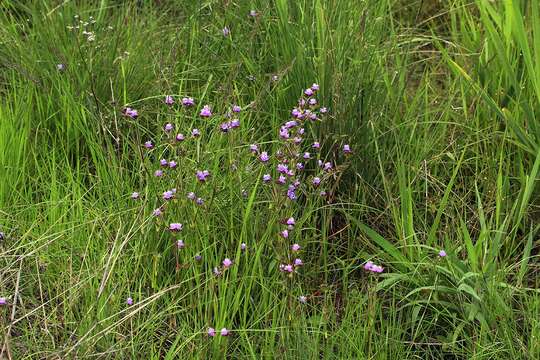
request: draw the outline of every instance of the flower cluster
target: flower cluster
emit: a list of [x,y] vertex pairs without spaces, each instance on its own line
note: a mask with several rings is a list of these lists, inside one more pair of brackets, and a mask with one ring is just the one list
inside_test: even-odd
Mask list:
[[[253,186],[252,197],[268,196],[275,205],[275,211],[286,216],[279,222],[279,229],[276,235],[278,240],[274,255],[278,260],[278,270],[292,279],[304,264],[301,254],[303,241],[294,214],[297,202],[304,197],[318,197],[327,195],[325,188],[337,172],[336,164],[321,155],[321,141],[307,138],[313,132],[308,128],[324,120],[329,109],[320,106],[317,97],[319,85],[315,84],[304,90],[296,105],[290,112],[290,117],[282,122],[275,135],[278,141],[261,144],[233,144],[239,137],[228,137],[227,143],[235,150],[230,152],[228,164],[214,165],[205,169],[205,162],[200,157],[203,138],[199,128],[182,129],[182,122],[172,120],[178,114],[188,116],[196,122],[203,123],[205,133],[212,124],[219,124],[215,132],[228,133],[241,127],[241,121],[245,108],[233,103],[222,113],[207,103],[197,110],[194,98],[184,97],[179,101],[172,95],[166,95],[162,102],[171,116],[161,127],[165,145],[148,140],[142,145],[145,149],[145,163],[150,167],[149,172],[159,190],[158,203],[152,213],[158,228],[167,231],[173,238],[170,246],[174,248],[178,271],[180,258],[185,258],[195,246],[191,244],[190,233],[197,223],[186,214],[191,208],[195,213],[210,210],[210,205],[199,208],[191,205],[203,206],[205,196],[209,196],[209,204],[214,204],[214,197],[224,193],[220,187],[221,172],[228,168],[232,171],[239,171],[241,163],[248,162],[246,176],[242,176],[242,187],[237,187],[243,198],[247,198],[249,194],[245,182],[258,181],[255,177],[262,176],[262,181],[265,185],[260,188]],[[225,257],[218,266],[209,267],[213,276],[220,276],[233,266],[240,265],[240,259]],[[137,119],[138,111],[126,107],[123,112],[126,117]],[[365,268],[370,271],[381,272],[383,268],[370,263]],[[199,263],[204,259],[200,253],[194,252],[190,257]],[[345,155],[353,154],[350,145],[344,144],[342,150]],[[141,193],[133,192],[130,197],[133,201],[140,200]],[[211,337],[217,336],[216,330],[210,327],[206,333]],[[241,252],[246,254],[247,246],[244,242],[238,245]],[[252,158],[244,157],[240,149],[247,149]],[[224,327],[219,333],[227,337],[231,332]],[[302,303],[307,303],[307,296],[301,296],[297,299]],[[178,213],[182,213],[183,223],[178,222]],[[180,232],[184,235],[182,240],[178,238]],[[128,306],[134,302],[128,298]],[[179,192],[188,195],[178,196]],[[225,121],[215,121],[221,118]],[[273,227],[278,224],[268,224]]]

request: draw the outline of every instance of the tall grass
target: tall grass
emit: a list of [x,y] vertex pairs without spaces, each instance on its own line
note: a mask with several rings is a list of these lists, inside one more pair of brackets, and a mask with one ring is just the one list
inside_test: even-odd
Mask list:
[[[538,5],[536,1],[365,1],[179,2],[168,1],[22,2],[8,0],[1,4],[0,27],[0,232],[0,297],[6,297],[7,305],[1,306],[2,356],[15,359],[92,357],[109,358],[414,358],[499,359],[540,357],[540,295],[538,291],[538,174],[540,166],[539,129],[536,114],[540,98]],[[278,149],[276,134],[305,87],[314,82],[320,84],[319,102],[331,110],[322,124],[307,128],[307,138],[322,140],[319,158],[344,164],[327,181],[328,198],[308,197],[284,208],[261,180],[262,170],[247,149],[253,142],[273,153]],[[200,188],[206,202],[202,208],[184,201],[169,214],[184,223],[186,248],[176,252],[169,236],[151,215],[166,184],[152,175],[160,158],[171,155],[162,130],[168,121],[187,134],[193,126],[202,129],[202,138],[186,148],[186,159],[194,160],[179,167],[174,183],[182,195],[195,186],[194,169],[210,169],[213,188]],[[298,222],[292,236],[302,247],[303,269],[290,278],[279,271],[280,219],[293,215]],[[208,103],[218,112],[234,103],[243,106],[241,129],[226,136],[217,132],[218,119],[204,123],[192,114]],[[191,113],[162,104],[166,95],[195,97],[197,106]],[[211,273],[228,256],[235,264],[220,277]],[[232,329],[231,337],[207,337],[209,327]],[[362,269],[368,260],[384,266],[384,273],[376,275]],[[121,113],[126,106],[138,109],[140,117],[131,120]],[[346,158],[340,150],[348,142],[354,153]],[[149,139],[157,145],[150,153],[141,145]],[[138,202],[129,198],[134,190],[142,195]]]

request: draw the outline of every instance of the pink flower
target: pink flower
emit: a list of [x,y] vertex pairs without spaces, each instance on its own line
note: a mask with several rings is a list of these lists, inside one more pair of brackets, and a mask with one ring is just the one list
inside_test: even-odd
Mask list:
[[445,250],[440,250],[438,254],[440,258],[441,257],[445,257],[447,256],[447,252],[446,254]]
[[291,250],[294,252],[298,252],[301,248],[302,247],[298,244],[296,243],[291,246]]
[[131,198],[136,200],[137,199],[139,198],[139,194],[138,192],[134,192],[131,194]]
[[182,100],[182,105],[188,107],[193,106],[195,103],[193,98],[188,97],[184,97]]
[[203,105],[205,106],[201,109],[200,114],[201,117],[211,117],[212,115],[211,109],[210,109],[209,105]]
[[177,134],[175,138],[177,142],[179,142],[184,141],[185,137],[183,134],[179,133],[180,134]]
[[185,246],[184,242],[182,241],[184,240],[178,240],[177,243],[177,248],[179,249],[183,249]]
[[214,328],[210,327],[209,329],[208,327],[207,334],[208,336],[212,337],[216,336],[216,332]]
[[172,105],[174,104],[174,100],[172,96],[168,95],[166,96],[164,101],[166,105]]
[[129,306],[133,305],[133,299],[130,297],[129,296],[126,300],[126,304]]
[[174,125],[170,123],[167,123],[164,127],[164,131],[166,132],[170,132],[174,129]]
[[174,232],[178,232],[182,230],[183,229],[183,225],[180,223],[171,223],[169,226],[169,230]]
[[280,236],[284,238],[285,239],[287,239],[289,236],[288,230],[286,229],[280,232]]
[[229,268],[232,264],[232,262],[229,258],[225,258],[222,263],[225,269]]
[[230,331],[228,329],[224,328],[222,328],[220,332],[221,336],[228,336],[230,335]]
[[294,266],[298,267],[304,265],[303,262],[300,258],[296,258],[294,261]]
[[375,265],[372,261],[368,261],[364,266],[364,269],[371,272],[378,273],[382,273],[384,269],[382,266]]

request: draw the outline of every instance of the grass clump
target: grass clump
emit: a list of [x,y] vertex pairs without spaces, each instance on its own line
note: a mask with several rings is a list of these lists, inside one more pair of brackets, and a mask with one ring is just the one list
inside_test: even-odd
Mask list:
[[334,358],[531,359],[539,357],[538,224],[539,127],[535,120],[539,96],[537,60],[539,20],[537,2],[505,2],[365,1],[181,2],[166,1],[8,2],[1,3],[0,28],[0,297],[1,357],[17,359],[90,357],[109,358]]

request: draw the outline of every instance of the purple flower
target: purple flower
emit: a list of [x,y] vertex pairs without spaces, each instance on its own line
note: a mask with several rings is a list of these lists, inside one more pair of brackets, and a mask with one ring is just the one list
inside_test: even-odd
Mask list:
[[297,198],[295,191],[295,187],[292,185],[290,185],[287,191],[287,195],[290,200],[296,200]]
[[232,108],[232,112],[236,113],[240,113],[241,111],[241,107],[237,105],[234,105]]
[[207,334],[209,337],[213,337],[216,336],[216,332],[214,328],[210,327],[209,329],[208,327]]
[[226,269],[227,269],[232,265],[232,261],[228,258],[225,258],[222,263],[223,267]]
[[163,167],[167,167],[168,165],[168,161],[165,159],[161,159],[160,161],[160,165]]
[[285,176],[281,175],[280,175],[277,181],[278,184],[284,184],[286,183],[286,179]]
[[259,14],[255,11],[257,10],[250,10],[249,16],[254,17],[255,17]]
[[177,142],[179,142],[184,141],[185,137],[182,133],[178,133],[180,134],[177,134],[175,138]]
[[162,215],[162,211],[161,208],[157,208],[153,210],[153,216],[158,217],[156,216],[160,216]]
[[199,198],[196,199],[196,204],[198,205],[202,205],[204,204],[204,200],[203,199],[199,197]]
[[321,193],[319,194],[321,197],[325,197],[327,194],[327,192],[323,190],[319,192]]
[[188,107],[193,106],[195,103],[193,98],[189,97],[184,97],[182,100],[182,105]]
[[303,295],[300,295],[298,299],[300,303],[305,304],[307,303],[307,297]]
[[204,182],[205,182],[208,176],[210,176],[210,174],[208,170],[200,171],[199,169],[196,173],[196,176],[199,181]]
[[238,128],[240,125],[240,120],[238,119],[233,119],[229,124],[230,128]]
[[446,257],[447,255],[446,251],[444,250],[440,250],[438,254],[439,257]]
[[295,219],[292,217],[291,217],[286,220],[286,224],[290,226],[294,226],[295,224]]
[[277,168],[278,172],[283,173],[281,174],[285,174],[287,173],[289,169],[288,169],[287,165],[283,164],[281,164],[281,163],[277,165]]
[[269,174],[264,174],[262,178],[265,183],[267,183],[267,182],[271,181],[271,175]]
[[245,243],[241,243],[241,246],[240,247],[242,251],[245,251],[247,247],[247,246]]
[[138,111],[129,107],[126,107],[124,110],[124,115],[133,119],[136,119],[138,116]]
[[329,110],[325,107],[321,107],[319,110],[320,113],[322,114],[326,114],[328,111]]
[[280,232],[280,236],[285,239],[287,239],[289,237],[289,233],[287,229],[284,230]]
[[197,261],[201,261],[202,260],[202,256],[198,254],[195,256],[195,260]]
[[311,88],[309,88],[305,90],[304,93],[307,96],[312,96],[314,92],[313,91]]
[[229,131],[230,126],[228,122],[226,122],[221,124],[220,125],[220,130],[225,133]]
[[299,144],[302,142],[302,138],[300,137],[294,137],[293,142],[298,145]]
[[211,117],[212,115],[211,109],[210,109],[209,105],[204,105],[200,112],[200,116],[203,117]]
[[300,258],[296,258],[294,261],[294,266],[297,267],[302,266],[304,265],[302,260]]
[[311,158],[311,154],[309,152],[305,152],[303,156],[304,159],[309,159]]
[[300,110],[299,110],[296,108],[295,108],[291,111],[291,115],[296,118],[298,118],[301,114]]
[[305,99],[301,98],[300,98],[298,102],[298,104],[300,107],[304,107],[306,103]]
[[144,147],[148,149],[152,149],[154,146],[151,141],[147,141],[144,143]]
[[313,178],[312,182],[314,186],[318,186],[320,184],[321,180],[319,177],[314,177],[316,178]]
[[345,154],[349,154],[352,153],[351,148],[350,150],[350,146],[349,144],[345,144],[343,147],[343,151]]
[[170,132],[174,129],[174,125],[170,123],[167,123],[164,127],[164,131],[166,132]]
[[315,142],[312,144],[312,148],[317,149],[321,148],[320,147],[320,143],[319,142]]
[[126,304],[129,306],[133,305],[133,299],[130,297],[129,296],[126,300]]
[[315,106],[317,104],[317,100],[315,98],[311,98],[312,99],[309,99],[308,103],[310,104],[308,105]]
[[191,200],[193,200],[197,197],[196,196],[194,192],[190,192],[187,194],[187,198]]
[[269,158],[269,156],[267,152],[265,151],[261,153],[260,158],[259,156],[260,161],[264,162],[268,162]]
[[311,90],[316,91],[320,90],[319,89],[319,85],[315,83],[313,83],[311,87]]
[[302,163],[297,163],[296,168],[299,170],[303,170],[304,168],[304,164]]
[[230,331],[228,329],[224,328],[222,328],[220,332],[220,335],[223,336],[228,336],[230,335]]
[[384,268],[381,266],[375,265],[373,262],[369,261],[364,265],[364,269],[367,271],[373,272],[375,273],[379,273],[383,272]]
[[164,174],[162,170],[157,170],[154,172],[154,176],[157,177],[162,177]]
[[171,191],[165,191],[162,196],[164,200],[169,200],[173,198],[174,197],[174,193]]
[[327,162],[325,163],[324,164],[323,170],[325,171],[328,171],[332,169],[333,166],[332,165],[330,162]]
[[288,265],[283,265],[282,270],[282,271],[290,273],[294,272],[292,271],[294,270],[292,265],[290,264],[286,264]]
[[172,96],[168,95],[166,96],[164,101],[166,105],[172,105],[174,104],[174,100]]
[[195,128],[193,129],[192,129],[191,133],[193,137],[197,137],[200,136],[200,132],[199,129]]
[[249,146],[251,152],[253,153],[257,153],[258,151],[258,146],[255,144],[251,144],[250,147]]
[[294,127],[297,126],[298,123],[296,121],[292,120],[291,121],[287,121],[284,125],[284,128],[289,129]]
[[298,252],[301,248],[302,247],[298,244],[296,243],[291,246],[291,250],[294,252]]
[[180,223],[170,223],[169,228],[170,231],[177,232],[181,231],[183,229],[183,225]]
[[169,168],[173,169],[177,167],[177,162],[173,161],[170,161],[168,165],[169,167]]
[[309,119],[314,121],[317,120],[318,120],[317,114],[313,113],[310,113],[309,115]]
[[230,29],[229,28],[225,26],[222,30],[223,36],[227,37],[230,33]]
[[139,198],[139,193],[137,192],[133,192],[131,195],[131,199],[134,199],[135,200]]
[[179,249],[183,249],[185,246],[184,242],[182,241],[184,240],[177,240],[177,248]]
[[304,128],[300,128],[297,133],[300,135],[303,135],[305,133],[305,129]]
[[283,139],[289,139],[290,135],[288,129],[284,128],[286,127],[281,127],[279,132],[279,136]]

